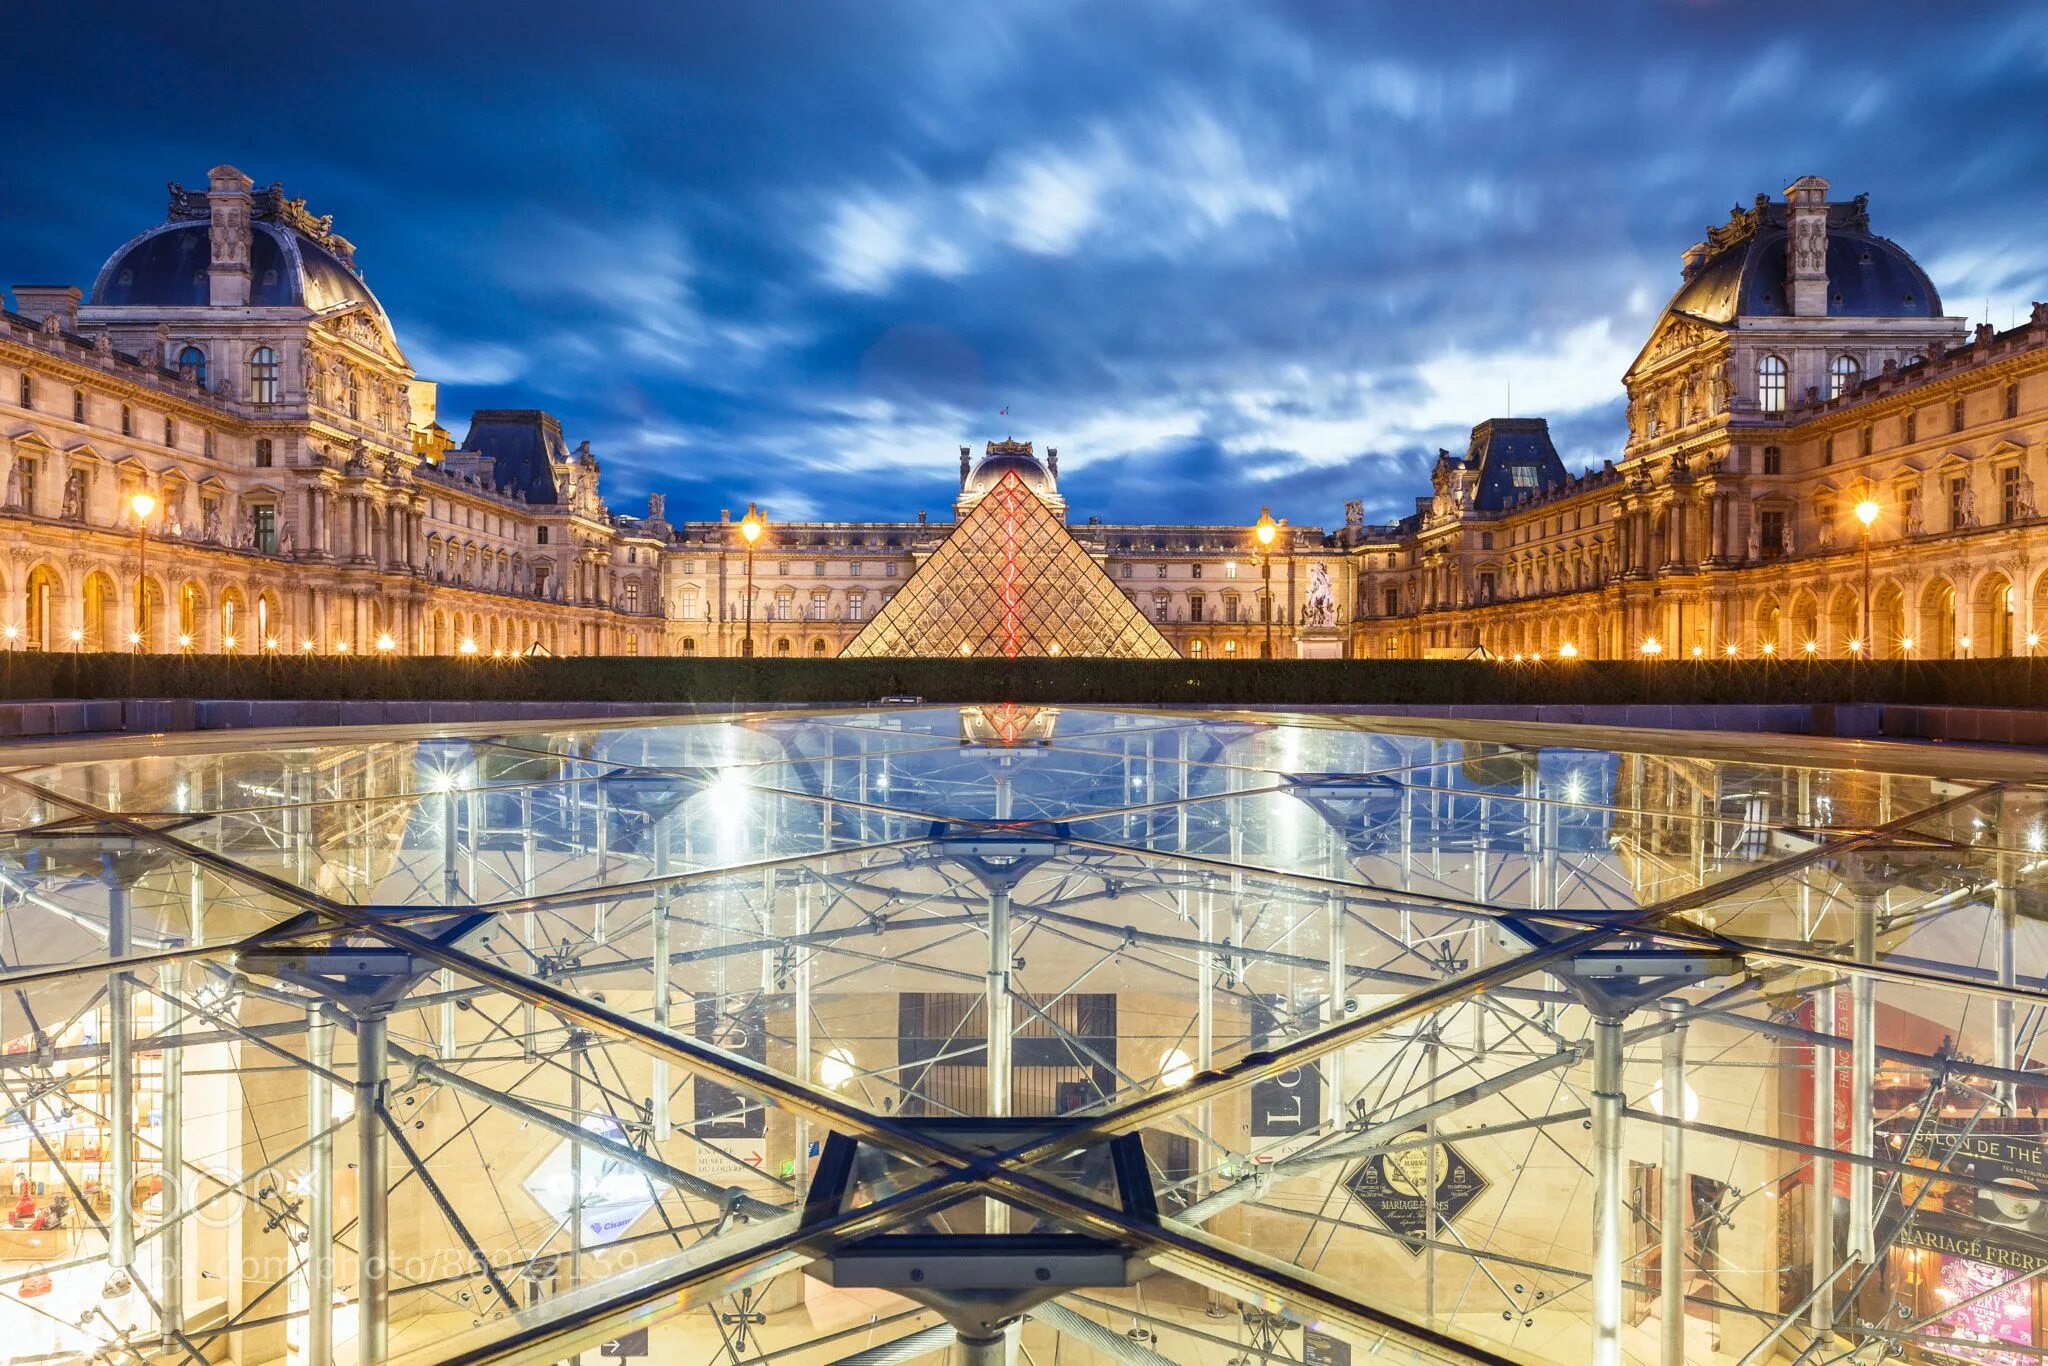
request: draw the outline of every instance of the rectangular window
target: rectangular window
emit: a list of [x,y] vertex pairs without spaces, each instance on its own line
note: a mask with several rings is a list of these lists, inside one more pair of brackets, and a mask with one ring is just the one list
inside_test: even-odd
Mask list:
[[1870,425],[1865,425],[1859,432],[1859,452],[1861,456],[1868,457],[1873,453],[1874,445],[1874,428]]
[[821,577],[826,575],[827,571],[827,566],[826,562],[814,562],[814,577]]
[[253,508],[256,547],[262,554],[277,554],[276,523],[276,508],[270,505],[264,505]]
[[818,621],[827,620],[829,608],[829,593],[823,589],[812,593],[810,606],[811,620]]
[[1480,533],[1481,549],[1486,550],[1492,550],[1494,547],[1494,542],[1493,533],[1489,531]]
[[1967,479],[1963,475],[1950,478],[1947,485],[1949,530],[1956,531],[1965,529],[1967,524],[1966,509]]
[[1162,579],[1168,577],[1168,566],[1162,562],[1156,568],[1156,577]]
[[268,468],[273,466],[273,447],[272,440],[268,438],[260,438],[255,441],[255,465],[259,468]]
[[776,566],[778,576],[789,576],[790,572],[790,563],[787,561],[779,561]]
[[698,608],[698,594],[695,588],[687,588],[680,593],[678,603],[679,615],[686,620],[694,618],[697,614]]
[[1170,601],[1168,595],[1164,593],[1154,594],[1154,604],[1155,620],[1160,623],[1166,623],[1169,619]]
[[1383,614],[1390,617],[1399,615],[1400,609],[1400,596],[1398,587],[1390,587],[1384,590],[1383,599]]
[[1516,465],[1511,468],[1511,480],[1514,488],[1533,488],[1537,486],[1538,476],[1537,466],[1529,465]]
[[2020,410],[2020,394],[2017,382],[2006,385],[2004,399],[2005,416],[2008,420],[2018,418]]
[[33,514],[36,509],[36,483],[38,466],[34,459],[17,457],[15,465],[19,478],[20,510]]
[[1909,445],[1914,444],[1917,440],[1917,411],[1908,411],[1903,418],[1903,443]]
[[167,447],[175,447],[177,443],[176,425],[173,419],[166,417],[163,424],[163,444]]
[[1782,455],[1781,448],[1775,445],[1768,445],[1763,448],[1762,474],[1775,475],[1782,473]]
[[848,594],[848,604],[847,609],[848,619],[852,621],[860,621],[864,615],[865,594],[858,592]]
[[1963,397],[1958,397],[1953,401],[1951,416],[1951,431],[1961,432],[1967,425],[1966,418],[1967,400]]
[[1761,509],[1758,514],[1759,550],[1763,558],[1779,558],[1784,552],[1785,512],[1780,509]]
[[1230,560],[1225,562],[1224,568],[1226,579],[1237,579],[1238,566],[1236,560]]
[[2001,472],[2001,521],[2008,522],[2019,520],[2021,515],[2021,468],[2016,464],[2005,467]]
[[885,577],[896,577],[898,566],[895,562],[890,562],[885,565]]
[[133,436],[133,411],[129,405],[123,404],[120,411],[120,430],[123,436]]
[[1129,579],[1133,576],[1133,570],[1132,566],[1128,564],[1120,565],[1120,578]]
[[1204,602],[1200,594],[1191,595],[1189,602],[1189,621],[1200,623],[1203,619]]
[[1198,579],[1202,578],[1203,566],[1198,562],[1191,566],[1191,577]]
[[73,418],[74,422],[81,423],[86,422],[85,397],[82,390],[74,391]]
[[849,574],[853,577],[858,577],[862,575],[862,563],[859,561],[854,561],[849,563]]

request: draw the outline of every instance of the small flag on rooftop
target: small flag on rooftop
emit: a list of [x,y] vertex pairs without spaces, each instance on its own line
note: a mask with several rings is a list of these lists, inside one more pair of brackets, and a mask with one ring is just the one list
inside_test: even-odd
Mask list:
[[1008,406],[1003,407],[998,415],[1003,416],[1008,416],[1010,411]]

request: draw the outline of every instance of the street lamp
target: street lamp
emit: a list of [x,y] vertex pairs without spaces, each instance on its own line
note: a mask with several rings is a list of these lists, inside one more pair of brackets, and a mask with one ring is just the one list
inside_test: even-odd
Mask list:
[[1259,546],[1262,583],[1262,613],[1264,617],[1265,635],[1262,647],[1262,657],[1270,659],[1273,655],[1272,633],[1274,609],[1270,586],[1270,552],[1277,535],[1277,525],[1271,517],[1269,508],[1262,507],[1261,516],[1251,530]]
[[1862,639],[1872,642],[1871,595],[1871,550],[1872,528],[1882,510],[1874,500],[1866,499],[1856,505],[1854,512],[1862,527],[1862,608],[1863,622]]
[[138,491],[130,497],[129,504],[136,520],[138,536],[138,564],[136,593],[135,628],[132,639],[137,652],[145,652],[147,648],[146,567],[146,549],[147,519],[156,510],[157,500],[148,491]]
[[742,656],[752,657],[754,653],[751,625],[753,597],[754,550],[757,542],[766,530],[766,520],[751,501],[747,512],[739,525],[739,532],[745,544],[746,554],[744,618],[745,622],[745,636]]

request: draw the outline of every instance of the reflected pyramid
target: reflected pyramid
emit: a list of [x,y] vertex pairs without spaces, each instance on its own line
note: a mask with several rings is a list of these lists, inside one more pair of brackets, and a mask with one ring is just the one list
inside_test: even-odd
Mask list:
[[967,655],[1008,657],[1057,655],[1128,658],[1175,658],[1177,653],[1066,528],[1059,516],[1011,471],[965,513],[956,529],[843,651],[848,658]]

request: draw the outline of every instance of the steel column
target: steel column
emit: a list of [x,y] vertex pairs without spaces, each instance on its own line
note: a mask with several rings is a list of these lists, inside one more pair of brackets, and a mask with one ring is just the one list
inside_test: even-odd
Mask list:
[[1592,1366],[1621,1366],[1623,1225],[1628,1217],[1623,1180],[1622,1124],[1625,1099],[1623,1092],[1623,1016],[1597,1017],[1593,1024],[1593,1076],[1591,1109],[1593,1122],[1593,1220],[1590,1283],[1592,1314]]
[[[110,1161],[111,1209],[108,1230],[110,1270],[125,1271],[133,1267],[135,1252],[133,1202],[135,1137],[133,1047],[133,978],[128,972],[116,972],[109,980]],[[108,894],[108,944],[110,956],[118,960],[130,952],[131,905],[126,871],[114,868]]]
[[388,1038],[388,1018],[380,1013],[361,1017],[357,1027],[358,1068],[355,1090],[355,1121],[358,1143],[358,1247],[360,1319],[358,1361],[364,1366],[381,1366],[389,1352],[389,1247],[387,1151],[381,1114]]
[[335,1297],[332,1106],[333,1022],[317,1002],[307,1008],[307,1057],[312,1069],[307,1078],[309,1165],[307,1265],[308,1269],[308,1308],[307,1359],[310,1366],[332,1366],[334,1331],[333,1307]]
[[[1853,1008],[1849,1132],[1851,1153],[1862,1158],[1871,1156],[1874,1135],[1873,1082],[1876,1058],[1875,1015],[1875,981],[1866,974],[1855,974],[1851,986]],[[1866,1266],[1875,1259],[1873,1172],[1861,1163],[1850,1170],[1848,1257]],[[1854,954],[1858,963],[1874,962],[1878,900],[1873,896],[1859,896],[1854,911]]]
[[1662,1043],[1664,1115],[1680,1122],[1665,1126],[1663,1150],[1660,1274],[1661,1359],[1665,1366],[1681,1366],[1685,1359],[1685,1288],[1687,1281],[1685,1256],[1691,1211],[1684,1164],[1685,1072],[1686,1004],[1680,1000],[1666,999],[1660,1006],[1671,1026]]
[[160,1269],[160,1344],[168,1351],[184,1328],[184,1154],[183,1033],[185,1012],[181,1003],[183,963],[173,959],[161,966],[159,980],[167,1017],[162,1029],[167,1041],[162,1053],[161,1146],[162,1204],[156,1253]]

